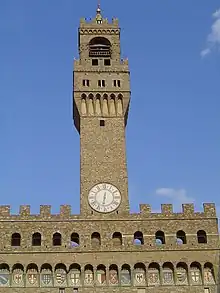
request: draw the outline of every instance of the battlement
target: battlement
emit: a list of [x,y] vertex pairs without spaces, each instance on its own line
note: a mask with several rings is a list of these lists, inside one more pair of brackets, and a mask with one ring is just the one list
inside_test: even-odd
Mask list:
[[140,213],[145,216],[154,215],[161,215],[164,217],[174,217],[181,216],[189,218],[206,217],[210,218],[217,217],[216,212],[215,204],[213,203],[204,203],[203,206],[203,211],[201,212],[197,212],[195,211],[195,207],[193,203],[189,203],[191,204],[182,204],[182,212],[178,213],[173,212],[173,205],[171,204],[161,204],[161,213],[152,213],[151,208],[151,206],[147,204],[140,204]]
[[[81,18],[80,21],[80,28],[90,27],[91,25],[94,26],[100,27],[100,24],[97,24],[97,20],[96,18],[90,19],[85,18]],[[119,27],[119,22],[117,18],[112,18],[112,20],[111,21],[106,18],[103,18],[102,21],[102,27],[109,26],[117,28]]]
[[[203,211],[197,213],[195,210],[194,204],[182,204],[182,211],[178,213],[173,212],[173,204],[161,204],[161,212],[152,212],[151,206],[147,204],[140,204],[140,212],[138,213],[128,215],[127,220],[136,218],[140,219],[144,219],[143,220],[147,218],[151,219],[153,218],[166,220],[167,219],[192,219],[213,218],[217,218],[215,204],[213,203],[203,203]],[[51,205],[40,205],[40,214],[31,214],[29,205],[21,205],[19,211],[19,215],[11,214],[10,205],[0,206],[0,220],[35,220],[57,220],[61,221],[65,219],[70,220],[83,220],[82,216],[75,214],[75,215],[71,213],[71,205],[60,205],[60,212],[57,214],[51,214]],[[110,214],[109,218],[115,218],[115,214]],[[103,219],[103,215],[101,213],[99,218]],[[120,214],[118,214],[117,218],[121,218]],[[104,216],[106,220],[106,215],[104,215]],[[124,214],[123,217],[126,217]]]

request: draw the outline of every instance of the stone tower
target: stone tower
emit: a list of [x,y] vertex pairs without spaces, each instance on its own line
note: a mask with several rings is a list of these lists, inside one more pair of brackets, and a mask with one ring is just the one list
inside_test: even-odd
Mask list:
[[81,206],[80,211],[82,215],[89,215],[93,214],[97,215],[109,213],[126,214],[129,212],[126,159],[125,138],[125,130],[128,114],[130,95],[130,88],[128,60],[121,60],[120,51],[120,30],[117,19],[113,19],[111,23],[102,17],[100,7],[98,7],[96,16],[91,22],[87,22],[82,18],[78,34],[79,38],[79,59],[74,61],[74,91],[73,95],[74,105],[74,123],[80,135],[80,158]]
[[32,214],[28,205],[20,207],[20,214],[11,214],[10,206],[0,206],[0,293],[127,293],[219,293],[219,233],[215,205],[211,203],[203,204],[203,211],[196,212],[193,204],[183,204],[181,212],[175,213],[171,204],[162,204],[161,212],[153,213],[149,204],[140,204],[140,210],[136,213],[129,213],[125,143],[125,129],[128,113],[130,94],[128,62],[120,60],[120,32],[117,19],[113,19],[112,24],[102,18],[99,6],[95,18],[90,22],[81,19],[79,31],[79,60],[74,61],[74,123],[80,135],[81,151],[81,213],[76,215],[72,214],[70,205],[61,205],[59,214],[51,214],[51,205],[41,205],[39,214]]

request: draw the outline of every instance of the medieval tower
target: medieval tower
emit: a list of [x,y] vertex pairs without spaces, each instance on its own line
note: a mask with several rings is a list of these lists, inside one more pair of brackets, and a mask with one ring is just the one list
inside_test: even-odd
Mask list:
[[0,293],[78,293],[109,292],[160,293],[218,293],[219,241],[217,218],[214,203],[204,204],[203,212],[195,212],[193,204],[184,204],[180,213],[174,213],[171,204],[162,204],[160,213],[152,213],[149,205],[141,203],[139,213],[130,213],[129,209],[127,168],[125,138],[125,130],[128,118],[130,97],[130,78],[128,60],[122,60],[120,51],[120,30],[118,20],[114,19],[110,22],[102,16],[100,7],[98,7],[96,17],[89,22],[81,18],[78,34],[79,59],[74,61],[73,86],[73,116],[75,126],[80,136],[80,215],[72,215],[70,205],[61,206],[59,215],[52,215],[50,206],[41,206],[39,215],[31,215],[29,206],[21,206],[19,215],[11,215],[9,206],[0,206],[1,241],[0,246]]

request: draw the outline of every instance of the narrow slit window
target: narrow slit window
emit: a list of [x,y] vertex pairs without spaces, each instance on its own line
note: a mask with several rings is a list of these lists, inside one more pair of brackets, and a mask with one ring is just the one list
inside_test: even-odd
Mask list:
[[89,87],[90,83],[91,82],[87,79],[83,79],[83,86],[85,86]]
[[117,85],[117,81],[115,80],[113,82],[115,88]]
[[105,80],[102,80],[102,87],[105,87]]
[[117,86],[120,87],[121,87],[121,81],[119,80],[117,80]]
[[101,87],[101,80],[98,80],[98,86]]

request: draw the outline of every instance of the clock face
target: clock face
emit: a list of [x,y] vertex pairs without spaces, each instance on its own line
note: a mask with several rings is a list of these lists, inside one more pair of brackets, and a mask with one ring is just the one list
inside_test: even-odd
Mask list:
[[108,213],[113,211],[117,209],[119,206],[121,202],[121,195],[118,189],[114,186],[110,184],[106,183],[102,183],[95,185],[89,192],[88,199],[89,205],[95,210],[102,213]]

